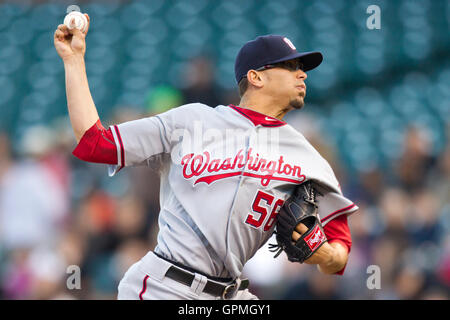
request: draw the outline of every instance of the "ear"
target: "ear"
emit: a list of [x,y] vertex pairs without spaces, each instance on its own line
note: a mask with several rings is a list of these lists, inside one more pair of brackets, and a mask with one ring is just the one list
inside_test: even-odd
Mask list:
[[262,88],[264,85],[264,78],[260,72],[250,69],[247,73],[247,79],[249,83],[258,88]]

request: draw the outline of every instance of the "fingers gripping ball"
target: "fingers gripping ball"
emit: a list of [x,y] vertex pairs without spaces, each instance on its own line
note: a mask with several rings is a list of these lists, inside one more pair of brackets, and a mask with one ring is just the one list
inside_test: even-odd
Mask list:
[[80,12],[76,11],[71,12],[65,16],[64,20],[64,24],[70,29],[78,29],[83,32],[85,32],[87,27],[88,23],[86,16]]
[[[285,202],[278,215],[276,235],[277,245],[271,245],[271,251],[276,252],[275,258],[284,250],[287,255],[289,261],[302,263],[314,254],[327,240],[318,215],[318,206],[316,198],[317,194],[312,182],[308,181],[296,187],[291,197]],[[303,223],[308,229],[295,243],[292,239],[292,235],[296,227],[299,223]]]

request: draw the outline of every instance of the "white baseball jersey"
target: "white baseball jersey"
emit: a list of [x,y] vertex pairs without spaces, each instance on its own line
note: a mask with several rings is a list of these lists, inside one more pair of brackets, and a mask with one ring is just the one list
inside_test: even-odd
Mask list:
[[146,165],[159,170],[161,175],[158,243],[155,251],[175,261],[215,277],[239,277],[244,265],[269,238],[273,232],[277,213],[296,185],[313,178],[320,186],[319,213],[324,225],[339,215],[353,213],[358,207],[343,196],[336,178],[330,166],[302,135],[288,124],[279,120],[248,109],[221,105],[214,108],[198,103],[180,106],[158,115],[128,122],[111,127],[118,151],[118,165],[108,167],[112,176],[125,166]]

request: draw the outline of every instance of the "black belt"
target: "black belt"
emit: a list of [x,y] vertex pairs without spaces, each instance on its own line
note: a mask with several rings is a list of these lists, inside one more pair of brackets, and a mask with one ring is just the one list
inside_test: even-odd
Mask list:
[[[236,281],[228,285],[222,284],[208,280],[203,290],[203,292],[216,296],[219,296],[223,299],[229,299],[233,297],[238,290],[243,290],[247,288],[249,284],[248,279],[242,279],[238,288]],[[172,265],[168,270],[165,275],[170,278],[185,285],[190,287],[195,279],[195,275],[178,267]],[[170,262],[173,262],[168,259],[160,255],[155,253],[159,257]]]

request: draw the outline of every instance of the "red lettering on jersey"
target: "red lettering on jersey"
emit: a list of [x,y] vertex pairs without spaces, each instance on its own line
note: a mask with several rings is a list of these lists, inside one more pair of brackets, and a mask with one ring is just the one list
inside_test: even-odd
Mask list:
[[215,159],[213,160],[212,160],[208,167],[207,171],[210,172],[216,172],[220,170],[220,161],[219,159]]
[[282,165],[284,161],[283,160],[283,156],[280,156],[279,160],[278,161],[279,166],[278,167],[277,172],[278,174],[282,174],[283,172],[281,171]]
[[[255,228],[260,228],[264,224],[263,230],[266,231],[272,229],[276,220],[276,216],[278,215],[279,211],[284,203],[284,200],[278,198],[272,208],[275,197],[259,189],[252,203],[251,212],[247,216],[245,222]],[[266,222],[265,222],[268,211],[270,211],[270,215]]]
[[[205,151],[204,153],[207,160],[206,159],[205,164],[202,168],[203,158],[203,156],[202,155],[198,155],[194,157],[191,163],[191,169],[192,173],[196,175],[196,176],[202,174],[202,173],[206,168],[208,166],[209,160],[209,153]],[[198,164],[195,168],[195,164],[198,159]]]
[[298,166],[293,166],[292,173],[293,176],[299,176],[300,178],[301,174],[301,168]]
[[191,153],[190,154],[186,154],[182,159],[181,161],[181,165],[185,165],[192,157],[195,154]]
[[[270,207],[275,197],[271,195],[262,191],[258,191],[258,192],[252,204],[252,211],[257,214],[256,215],[251,213],[248,215],[245,222],[256,228],[259,228],[262,224],[267,214],[267,210],[265,207],[261,206],[261,202],[263,199],[265,203]],[[256,219],[258,214],[260,214],[259,215],[258,219]]]
[[226,158],[222,164],[220,168],[220,170],[226,170],[231,169],[232,165],[231,167],[231,158]]
[[184,165],[183,172],[183,176],[188,179],[195,175],[193,174],[188,174],[186,170],[187,168],[187,163],[192,159],[193,153],[192,153],[184,156],[181,161],[181,164]]
[[[282,155],[277,161],[265,159],[257,152],[256,157],[252,156],[252,148],[249,148],[244,158],[243,149],[239,149],[231,164],[232,158],[219,159],[221,158],[211,159],[209,151],[204,151],[203,154],[194,155],[193,152],[182,157],[181,164],[183,167],[183,176],[187,179],[202,175],[206,171],[209,173],[219,173],[198,179],[193,183],[205,182],[209,184],[217,180],[223,179],[228,177],[240,175],[242,171],[227,173],[221,173],[219,172],[244,168],[247,164],[247,170],[242,173],[242,175],[261,179],[261,185],[266,186],[273,180],[285,181],[297,184],[302,182],[306,179],[305,175],[301,174],[301,167],[285,163]],[[275,173],[281,176],[274,176]]]
[[234,159],[233,165],[231,169],[234,169],[237,163],[237,162],[239,158],[239,161],[238,168],[243,168],[245,166],[245,162],[243,162],[244,158],[241,154],[243,150],[241,149],[240,149]]
[[284,167],[283,171],[281,171],[287,175],[290,175],[292,170],[291,166],[288,164],[287,163]]
[[284,200],[280,199],[278,199],[275,204],[273,208],[270,216],[264,227],[264,231],[267,231],[271,229],[275,222],[276,217],[284,203]]
[[264,168],[261,168],[261,171],[266,172],[267,172],[272,176],[276,171],[276,162],[274,161],[269,161]]

